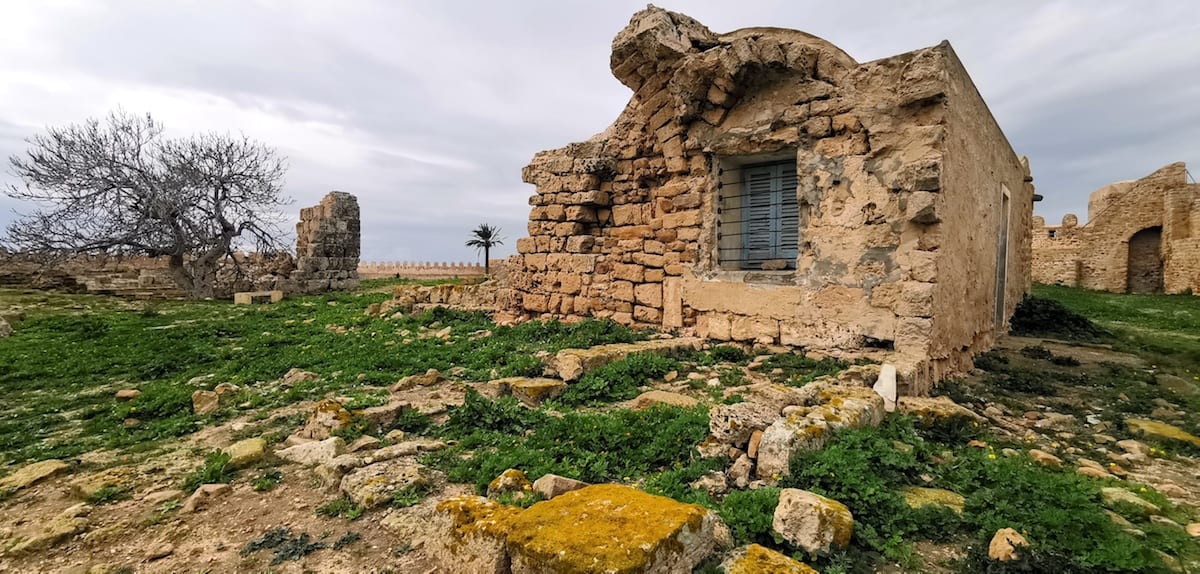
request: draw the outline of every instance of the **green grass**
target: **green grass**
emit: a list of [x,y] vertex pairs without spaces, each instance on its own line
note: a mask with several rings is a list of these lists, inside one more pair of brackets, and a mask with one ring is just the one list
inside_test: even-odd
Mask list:
[[356,520],[362,516],[366,509],[354,504],[349,498],[343,497],[331,501],[319,507],[315,510],[315,514],[326,517],[335,518],[343,518],[349,520]]
[[426,462],[444,471],[452,482],[475,484],[478,491],[484,492],[488,483],[506,469],[515,468],[523,471],[532,479],[551,473],[588,482],[628,482],[685,464],[696,458],[695,446],[708,435],[708,416],[702,407],[688,409],[658,406],[638,411],[622,409],[605,412],[568,412],[559,417],[542,411],[525,409],[510,399],[494,401],[473,394],[468,396],[463,406],[452,409],[448,422],[440,431],[443,436],[458,440],[457,446],[424,457]]
[[237,471],[230,463],[230,456],[226,453],[219,451],[215,451],[206,456],[205,461],[196,469],[185,477],[181,485],[181,489],[190,493],[205,484],[223,484],[228,483],[237,476]]
[[[574,324],[532,322],[510,327],[493,325],[483,313],[436,309],[391,321],[363,315],[365,307],[391,298],[389,293],[334,293],[318,296],[290,298],[274,305],[238,306],[219,301],[163,301],[147,307],[96,296],[35,295],[13,290],[0,290],[0,304],[25,306],[27,318],[0,349],[0,466],[41,459],[70,457],[99,448],[152,448],[154,441],[183,435],[240,411],[276,407],[318,396],[358,392],[365,386],[385,386],[406,375],[462,367],[464,379],[483,382],[494,377],[540,374],[542,367],[534,352],[642,340],[648,335],[605,321],[586,321]],[[198,417],[191,413],[191,393],[226,381],[243,387],[216,416]],[[272,384],[294,366],[318,373],[323,378],[287,388]],[[422,327],[452,327],[450,341],[419,337]],[[114,401],[113,393],[122,388],[137,388],[143,393],[128,404]],[[363,406],[379,401],[379,393],[365,392],[354,395]],[[494,336],[472,339],[471,332],[491,330]],[[347,328],[342,336],[326,329],[326,324]],[[122,422],[135,417],[140,424],[127,428]],[[190,384],[194,377],[213,376]]]

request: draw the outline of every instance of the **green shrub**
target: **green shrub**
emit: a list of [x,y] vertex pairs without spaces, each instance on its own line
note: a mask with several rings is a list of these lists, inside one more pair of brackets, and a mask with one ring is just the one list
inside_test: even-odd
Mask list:
[[[708,417],[703,407],[685,408],[658,406],[638,411],[623,409],[600,413],[569,412],[560,417],[550,417],[541,412],[528,410],[507,401],[490,401],[477,397],[452,411],[443,436],[459,437],[459,445],[425,457],[426,463],[445,471],[452,482],[474,483],[481,493],[490,481],[509,468],[518,468],[532,478],[551,473],[594,483],[631,480],[688,463],[697,457],[694,446],[708,435]],[[466,412],[484,413],[475,420],[492,417],[492,423],[482,425],[475,432],[463,433]],[[495,411],[505,411],[511,407],[531,417],[537,416],[534,422],[511,415],[495,417]],[[488,403],[505,406],[484,407]]]
[[1108,335],[1090,320],[1066,307],[1057,301],[1034,296],[1027,296],[1018,304],[1010,321],[1011,331],[1014,335],[1038,337],[1048,337],[1082,341],[1096,341],[1104,338]]
[[783,373],[782,377],[786,383],[796,386],[802,386],[821,376],[835,375],[849,366],[847,362],[831,358],[812,359],[800,353],[784,353],[770,356],[763,364],[762,372],[770,372],[776,369],[782,369]]
[[343,497],[331,501],[317,508],[314,512],[318,515],[333,518],[344,518],[350,520],[355,520],[361,517],[366,509],[354,504],[349,498]]
[[405,486],[394,493],[393,497],[392,506],[399,508],[407,508],[418,504],[433,492],[433,486],[426,483],[414,483]]
[[772,524],[775,508],[778,504],[780,492],[779,488],[766,487],[753,490],[736,490],[729,493],[718,507],[717,512],[728,527],[737,545],[755,543],[769,546],[777,546],[782,541],[772,529]]
[[567,386],[566,390],[556,399],[558,403],[569,407],[600,404],[632,399],[638,395],[641,387],[653,379],[660,378],[679,368],[679,361],[673,358],[651,353],[633,353],[624,358],[584,374],[578,381]]
[[180,488],[186,492],[192,492],[202,485],[207,484],[222,484],[230,482],[237,475],[237,471],[230,463],[230,455],[221,451],[215,451],[206,456],[205,461],[195,470],[184,478]]
[[102,505],[111,503],[130,498],[131,494],[128,488],[108,485],[99,489],[87,497],[87,502],[93,505]]
[[460,438],[477,433],[495,433],[501,435],[519,435],[536,428],[549,418],[544,412],[528,409],[522,406],[519,401],[511,397],[504,397],[497,400],[487,399],[472,389],[467,394],[463,404],[450,409],[448,420],[439,430],[440,435],[450,438]]
[[282,472],[276,469],[268,469],[259,474],[252,482],[252,488],[256,491],[270,491],[283,482],[283,476]]

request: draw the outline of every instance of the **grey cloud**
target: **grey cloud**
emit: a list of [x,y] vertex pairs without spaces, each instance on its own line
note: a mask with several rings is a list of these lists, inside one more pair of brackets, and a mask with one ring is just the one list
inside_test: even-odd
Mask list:
[[[365,259],[474,259],[463,243],[469,230],[484,220],[501,226],[509,240],[499,254],[508,254],[524,230],[531,187],[520,182],[520,169],[537,151],[581,140],[606,128],[630,95],[608,72],[609,42],[644,1],[594,2],[529,1],[523,2],[247,2],[236,0],[189,3],[124,0],[89,4],[87,9],[44,6],[44,50],[29,56],[8,51],[0,39],[0,76],[18,63],[44,74],[82,74],[112,84],[214,95],[246,110],[298,124],[329,123],[340,129],[339,140],[362,151],[357,165],[326,161],[298,142],[267,141],[292,157],[287,190],[296,200],[295,211],[334,188],[357,193],[363,208]],[[708,1],[667,2],[664,7],[687,12],[718,31],[764,25],[803,29],[834,42],[862,62],[950,40],[1018,152],[1030,156],[1038,189],[1048,198],[1037,210],[1053,221],[1065,211],[1083,212],[1088,191],[1115,180],[1137,178],[1170,161],[1200,161],[1200,114],[1193,105],[1200,90],[1200,14],[1193,3],[1128,3],[1080,0],[973,3],[945,0],[911,3],[855,1],[814,4]],[[0,155],[18,152],[30,128],[48,122],[42,117],[10,117],[7,98],[36,101],[45,96],[28,87],[25,93],[0,91]]]

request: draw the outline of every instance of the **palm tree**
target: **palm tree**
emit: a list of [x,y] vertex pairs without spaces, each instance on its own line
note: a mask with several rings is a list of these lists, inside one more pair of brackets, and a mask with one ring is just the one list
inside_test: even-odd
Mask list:
[[490,259],[489,255],[490,249],[495,246],[502,245],[502,238],[499,234],[500,229],[485,223],[481,223],[477,228],[472,231],[473,238],[467,241],[465,245],[468,247],[473,247],[477,250],[482,249],[484,253],[485,275],[490,277]]

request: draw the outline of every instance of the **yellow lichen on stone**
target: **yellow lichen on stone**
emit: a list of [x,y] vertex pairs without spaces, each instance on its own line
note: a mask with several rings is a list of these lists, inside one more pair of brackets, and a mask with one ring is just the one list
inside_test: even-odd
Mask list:
[[517,469],[506,469],[490,483],[487,490],[488,496],[493,496],[504,493],[528,491],[532,489],[532,484],[527,478],[524,472]]
[[599,572],[618,574],[641,572],[662,558],[663,553],[682,552],[685,538],[696,538],[704,528],[707,510],[700,506],[680,503],[668,498],[652,495],[626,486],[605,484],[583,488],[534,505],[511,520],[507,541],[514,560],[534,567],[536,571],[572,573]]
[[816,570],[785,555],[753,543],[724,564],[726,574],[819,574]]
[[1125,421],[1130,433],[1161,441],[1177,441],[1189,443],[1194,446],[1200,447],[1200,437],[1191,434],[1176,426],[1154,420],[1130,418]]
[[450,517],[455,534],[463,538],[478,534],[494,536],[503,536],[508,532],[512,519],[521,513],[520,509],[504,505],[482,497],[474,496],[459,496],[446,499],[436,506],[436,511]]
[[909,507],[915,509],[927,506],[937,506],[949,508],[958,513],[962,513],[965,505],[965,498],[961,495],[948,490],[932,488],[914,487],[906,487],[902,493]]

